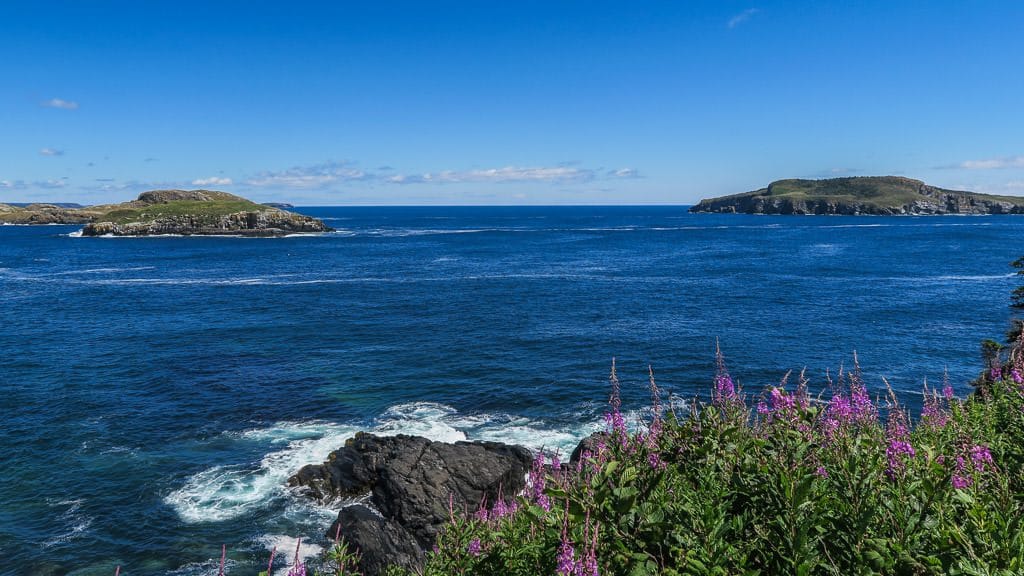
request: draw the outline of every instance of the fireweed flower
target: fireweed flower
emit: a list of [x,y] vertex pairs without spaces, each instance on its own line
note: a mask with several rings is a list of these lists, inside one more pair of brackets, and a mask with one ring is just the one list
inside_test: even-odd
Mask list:
[[1001,379],[1002,375],[1001,367],[996,363],[994,363],[990,370],[989,376],[991,380],[995,381]]
[[939,399],[936,395],[928,393],[926,389],[921,416],[921,424],[927,427],[938,429],[945,427],[949,420],[949,415],[942,407]]
[[595,523],[592,528],[588,512],[587,523],[587,530],[589,538],[587,538],[588,545],[582,562],[577,565],[577,569],[580,576],[600,576],[596,553],[598,541],[598,525]]
[[716,359],[717,371],[714,381],[713,402],[716,406],[723,407],[733,403],[738,400],[738,396],[735,383],[729,374],[725,364],[724,357],[716,342]]
[[490,519],[495,520],[508,516],[512,516],[518,509],[518,505],[515,501],[509,502],[505,502],[503,499],[499,498],[495,503],[490,512]]
[[906,417],[904,413],[895,408],[890,413],[886,434],[888,443],[886,451],[887,461],[887,468],[886,473],[890,479],[894,479],[906,469],[906,459],[915,457],[915,451],[910,442],[910,437],[906,422]]
[[975,445],[970,448],[970,458],[975,471],[980,472],[984,472],[990,469],[994,468],[994,461],[988,447],[984,445]]
[[474,518],[478,521],[483,522],[487,522],[488,518],[488,512],[487,508],[483,506],[477,510],[474,514]]
[[621,413],[621,405],[620,384],[617,377],[615,360],[613,357],[610,377],[611,393],[609,399],[610,412],[605,414],[605,418],[608,431],[611,435],[617,437],[624,448],[628,442],[628,435],[626,429],[625,421]]
[[963,455],[957,456],[951,480],[953,487],[959,489],[964,489],[973,485],[976,476],[995,471],[995,464],[989,448],[985,445],[974,444],[966,450],[967,458]]
[[[877,411],[866,389],[861,382],[859,376],[851,376],[848,391],[840,390],[834,393],[824,413],[821,425],[826,438],[832,439],[840,429],[856,425],[869,425],[877,421]],[[840,372],[840,382],[843,376]]]
[[557,558],[557,564],[556,573],[560,576],[574,576],[576,572],[576,566],[574,549],[566,534],[563,534]]
[[482,549],[481,542],[479,538],[475,538],[468,544],[467,551],[471,556],[476,557],[480,556]]
[[721,405],[736,399],[736,395],[735,384],[728,373],[722,373],[715,376],[715,403]]
[[[536,504],[546,511],[550,511],[551,507],[550,499],[545,493],[546,482],[545,459],[543,453],[538,453],[531,468],[528,479],[528,494]],[[557,470],[556,465],[560,465],[556,456],[552,456],[552,468]]]
[[818,465],[815,471],[815,475],[823,478],[827,478],[829,476],[827,471],[825,467],[821,465]]
[[651,395],[652,411],[652,419],[649,427],[648,434],[645,440],[646,445],[651,449],[656,449],[662,430],[662,409],[660,395],[660,391],[655,381],[653,373],[653,368],[649,365],[649,386]]
[[777,420],[791,420],[797,415],[798,409],[797,397],[786,393],[785,389],[781,386],[777,387],[773,386],[769,388],[766,399],[762,399],[757,406],[757,411],[770,423]]
[[954,473],[951,478],[951,483],[954,489],[965,489],[971,486],[972,482],[970,477],[959,475],[961,474]]
[[854,381],[850,386],[850,405],[853,418],[859,423],[863,423],[867,421],[873,421],[878,416],[874,405],[864,386],[858,381]]
[[295,554],[292,568],[288,571],[287,576],[307,576],[306,568],[305,564],[301,560],[299,555],[301,544],[301,538],[299,538],[297,542]]
[[946,383],[943,388],[943,395],[947,401],[952,400],[955,395],[952,386],[948,383]]
[[667,466],[661,459],[659,454],[656,452],[652,452],[648,454],[647,460],[649,465],[652,469],[659,470],[663,469]]

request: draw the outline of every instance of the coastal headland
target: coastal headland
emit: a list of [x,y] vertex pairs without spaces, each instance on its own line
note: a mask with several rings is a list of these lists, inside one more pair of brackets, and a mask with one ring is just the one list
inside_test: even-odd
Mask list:
[[724,213],[818,215],[963,215],[1024,214],[1024,197],[1001,196],[945,189],[928,185],[919,180],[896,176],[870,176],[818,180],[796,179],[776,180],[764,188],[748,192],[703,200],[689,209],[696,213]]

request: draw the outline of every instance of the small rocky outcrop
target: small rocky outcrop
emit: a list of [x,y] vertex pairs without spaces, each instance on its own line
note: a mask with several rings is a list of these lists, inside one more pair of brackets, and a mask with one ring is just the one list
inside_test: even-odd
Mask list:
[[600,446],[607,442],[609,435],[605,432],[595,432],[581,440],[571,454],[569,464],[571,468],[575,468],[578,462],[583,459],[583,454],[588,453],[591,455],[596,455],[601,451]]
[[425,556],[425,550],[412,534],[395,520],[385,518],[378,512],[363,504],[356,504],[342,509],[328,533],[329,538],[341,534],[344,539],[360,551],[360,570],[368,575],[384,574],[389,565],[396,565],[411,569],[415,569],[422,566]]
[[491,504],[500,498],[515,496],[525,487],[525,477],[531,465],[532,455],[526,448],[493,442],[459,442],[451,444],[405,435],[382,437],[361,432],[332,454],[324,464],[306,466],[289,479],[288,485],[299,488],[312,498],[324,502],[369,495],[367,503],[344,508],[326,535],[333,538],[340,525],[340,535],[362,553],[361,569],[370,575],[379,574],[388,563],[397,563],[413,569],[421,567],[424,557],[423,551],[431,548],[438,533],[449,519],[450,505],[459,511],[475,512],[482,503]]

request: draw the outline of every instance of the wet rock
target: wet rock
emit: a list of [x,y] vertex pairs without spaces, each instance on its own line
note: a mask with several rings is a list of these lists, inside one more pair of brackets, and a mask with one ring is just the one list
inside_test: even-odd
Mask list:
[[328,537],[332,538],[339,534],[343,534],[346,541],[361,553],[360,569],[367,574],[383,574],[389,564],[398,565],[411,570],[421,567],[424,559],[424,552],[414,537],[396,521],[387,519],[365,505],[358,504],[343,508],[328,532]]
[[608,433],[603,432],[595,432],[580,441],[571,454],[569,463],[572,468],[581,460],[584,452],[589,452],[592,454],[597,454],[599,445],[607,442]]
[[[411,553],[403,538],[411,538],[422,550],[431,548],[438,533],[450,518],[450,506],[459,511],[475,512],[482,503],[491,504],[499,499],[516,495],[525,487],[525,478],[532,461],[532,454],[525,448],[493,442],[458,442],[453,444],[431,441],[425,438],[405,435],[382,437],[360,432],[320,465],[306,466],[289,479],[289,485],[303,490],[311,497],[323,502],[369,494],[368,504],[381,514],[372,518],[363,513],[341,511],[337,524],[342,526],[342,537],[357,546],[363,555],[363,569],[369,574],[378,574],[370,569]],[[359,532],[362,544],[349,537],[346,526]],[[417,556],[417,565],[422,564],[423,556],[421,551]]]

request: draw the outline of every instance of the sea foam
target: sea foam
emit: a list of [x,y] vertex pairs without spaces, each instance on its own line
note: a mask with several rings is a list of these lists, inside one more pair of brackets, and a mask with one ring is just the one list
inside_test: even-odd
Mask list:
[[[267,444],[272,450],[264,455],[259,462],[216,466],[192,475],[181,487],[168,494],[164,500],[187,523],[214,522],[232,519],[253,511],[278,498],[287,499],[307,513],[309,504],[304,500],[297,501],[286,485],[287,478],[305,465],[323,462],[332,451],[340,447],[360,429],[380,435],[410,434],[444,442],[471,440],[486,440],[520,444],[532,449],[569,454],[582,437],[601,428],[601,423],[597,421],[574,427],[550,426],[541,421],[507,414],[485,414],[463,415],[450,406],[429,402],[416,402],[391,406],[365,427],[323,422],[281,422],[265,427],[227,435],[241,441],[255,441]],[[337,511],[329,507],[318,511],[328,516]]]

